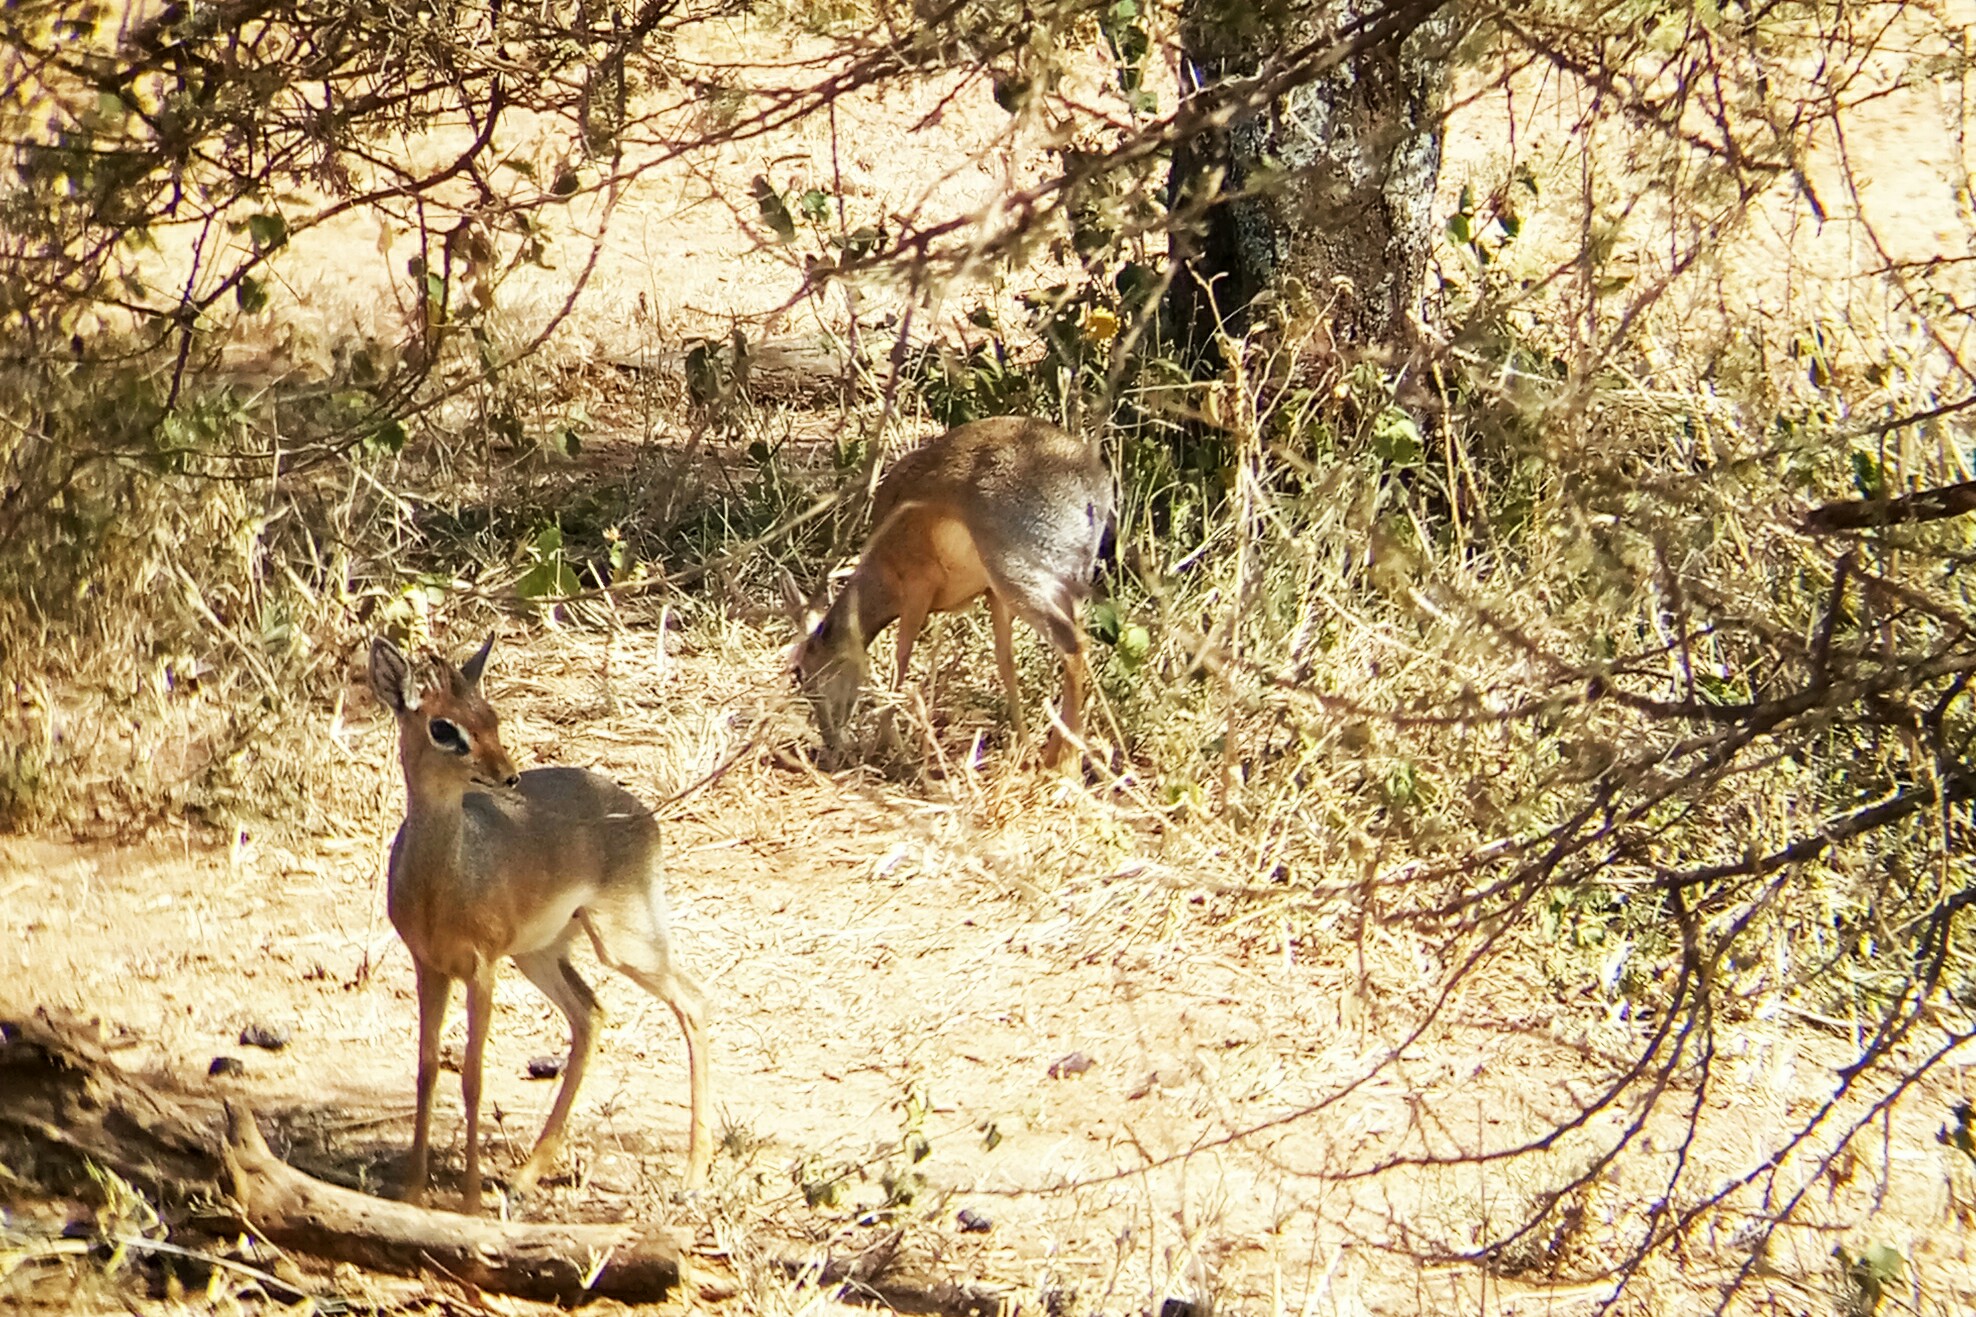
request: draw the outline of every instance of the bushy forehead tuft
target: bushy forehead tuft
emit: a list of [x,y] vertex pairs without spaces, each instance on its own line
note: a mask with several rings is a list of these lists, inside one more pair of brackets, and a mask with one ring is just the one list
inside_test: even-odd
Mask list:
[[422,708],[432,716],[442,716],[472,728],[494,727],[500,721],[494,710],[473,684],[467,681],[455,666],[445,659],[431,660],[415,708]]

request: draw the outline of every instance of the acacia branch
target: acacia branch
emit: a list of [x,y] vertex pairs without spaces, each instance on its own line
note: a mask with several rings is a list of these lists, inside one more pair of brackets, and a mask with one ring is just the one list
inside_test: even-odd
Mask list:
[[1937,804],[1951,804],[1976,799],[1976,775],[1957,773],[1947,777],[1942,788],[1920,787],[1903,791],[1880,803],[1841,816],[1774,852],[1738,861],[1679,870],[1663,875],[1654,885],[1666,889],[1692,886],[1740,876],[1762,876],[1788,865],[1815,858],[1831,846],[1894,823]]
[[1846,501],[1827,504],[1811,511],[1803,518],[1802,527],[1807,532],[1818,534],[1928,522],[1962,516],[1976,510],[1976,479],[1889,499],[1885,498]]

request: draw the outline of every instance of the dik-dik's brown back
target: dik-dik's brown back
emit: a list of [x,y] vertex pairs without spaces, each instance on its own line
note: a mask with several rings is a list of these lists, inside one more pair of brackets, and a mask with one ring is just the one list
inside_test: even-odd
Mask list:
[[[872,533],[855,571],[827,612],[805,616],[793,666],[828,744],[841,745],[867,673],[867,647],[882,628],[897,621],[895,681],[903,682],[918,634],[930,613],[956,610],[984,593],[988,597],[998,665],[1017,745],[1026,741],[1013,649],[1011,617],[1020,616],[1060,653],[1065,671],[1061,710],[1043,752],[1046,764],[1063,763],[1080,738],[1088,667],[1079,613],[1115,512],[1112,481],[1097,443],[1035,418],[1001,417],[959,426],[901,457],[874,494]],[[791,607],[802,609],[802,598],[790,588]]]
[[517,1194],[528,1192],[555,1158],[602,1019],[601,1007],[569,957],[580,931],[601,960],[670,1006],[685,1033],[691,1100],[687,1185],[703,1183],[711,1161],[704,1023],[700,989],[674,960],[668,910],[658,867],[658,827],[646,806],[618,784],[585,769],[545,768],[518,773],[501,743],[498,718],[479,689],[492,639],[460,667],[437,660],[430,682],[415,687],[407,660],[388,639],[373,642],[369,671],[372,689],[397,720],[408,807],[390,855],[388,913],[415,961],[420,1020],[415,1129],[404,1197],[418,1202],[427,1182],[431,1104],[439,1069],[440,1038],[454,980],[467,985],[468,1041],[461,1075],[468,1134],[463,1200],[469,1213],[481,1209],[478,1133],[482,1069],[496,966],[508,958],[564,1013],[572,1033],[570,1058],[542,1135],[510,1187]]

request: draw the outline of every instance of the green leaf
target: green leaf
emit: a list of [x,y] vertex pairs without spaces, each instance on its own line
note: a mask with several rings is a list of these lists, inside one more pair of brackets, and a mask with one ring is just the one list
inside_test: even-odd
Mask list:
[[1393,466],[1411,466],[1417,464],[1424,450],[1424,439],[1416,423],[1407,412],[1397,406],[1387,406],[1373,422],[1372,435],[1374,453]]
[[249,216],[246,224],[251,243],[257,251],[271,251],[286,244],[289,234],[285,219],[280,214],[264,212]]
[[1884,1284],[1892,1284],[1900,1279],[1904,1270],[1905,1260],[1900,1251],[1891,1245],[1877,1244],[1865,1248],[1858,1257],[1856,1265]]
[[1899,1251],[1890,1245],[1878,1244],[1869,1246],[1856,1257],[1849,1257],[1843,1247],[1835,1250],[1855,1288],[1855,1310],[1871,1313],[1878,1311],[1888,1291],[1900,1282],[1905,1265],[1905,1259]]
[[540,531],[526,551],[534,561],[516,583],[517,593],[525,599],[534,600],[571,595],[580,589],[580,581],[565,559],[562,532],[559,525],[551,525]]
[[799,207],[805,218],[814,223],[823,223],[829,216],[829,196],[819,189],[812,188],[804,192],[799,202]]
[[784,200],[765,175],[757,175],[751,185],[751,191],[756,201],[761,219],[778,237],[780,241],[787,242],[793,240],[796,230],[795,220]]
[[1856,449],[1851,452],[1851,465],[1855,487],[1864,499],[1877,499],[1883,497],[1885,478],[1883,468],[1874,455],[1863,450]]
[[1113,282],[1124,310],[1133,311],[1145,305],[1162,289],[1162,274],[1152,265],[1140,262],[1128,262],[1120,267]]
[[1467,245],[1473,236],[1470,217],[1467,213],[1458,212],[1449,217],[1446,226],[1446,231],[1451,241],[1458,245]]
[[1147,628],[1137,623],[1129,623],[1121,629],[1115,648],[1115,653],[1121,666],[1128,674],[1137,670],[1142,666],[1151,649],[1151,637]]
[[235,288],[235,300],[242,312],[249,315],[254,315],[265,309],[268,303],[269,296],[262,282],[250,276],[242,276]]
[[407,433],[403,425],[394,419],[386,422],[366,436],[363,446],[369,451],[382,455],[395,455],[402,451],[407,440]]
[[1388,803],[1396,809],[1403,809],[1421,802],[1422,787],[1417,766],[1410,761],[1402,760],[1392,765],[1387,774],[1384,785]]
[[1088,609],[1087,632],[1101,643],[1115,645],[1120,638],[1122,623],[1121,613],[1115,600],[1101,599],[1091,604]]

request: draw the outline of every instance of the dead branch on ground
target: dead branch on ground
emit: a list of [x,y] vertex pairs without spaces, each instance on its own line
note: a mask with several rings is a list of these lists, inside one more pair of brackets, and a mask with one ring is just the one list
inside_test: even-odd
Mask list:
[[45,1011],[0,1011],[0,1140],[17,1144],[27,1156],[10,1160],[44,1183],[79,1183],[83,1160],[107,1166],[163,1203],[217,1205],[216,1216],[290,1250],[393,1274],[437,1273],[487,1291],[560,1302],[603,1296],[634,1302],[657,1300],[679,1284],[688,1241],[678,1231],[637,1225],[515,1223],[480,1219],[383,1200],[314,1179],[272,1155],[246,1108],[228,1104],[220,1121],[130,1077],[113,1061],[84,1021]]
[[[321,1181],[281,1161],[268,1147],[246,1106],[229,1102],[203,1110],[126,1074],[97,1038],[97,1026],[62,1012],[0,1006],[0,1162],[36,1182],[65,1193],[88,1183],[87,1162],[110,1168],[156,1202],[180,1207],[204,1229],[251,1232],[289,1251],[397,1275],[434,1274],[487,1291],[562,1303],[605,1297],[631,1302],[656,1301],[687,1280],[707,1298],[728,1289],[727,1279],[685,1266],[692,1241],[680,1230],[631,1224],[560,1224],[493,1221],[384,1200]],[[832,1256],[779,1260],[780,1270],[836,1289],[840,1302],[874,1302],[900,1312],[975,1317],[1000,1310],[1006,1296],[991,1288],[925,1274],[900,1259],[898,1233],[874,1247]]]

